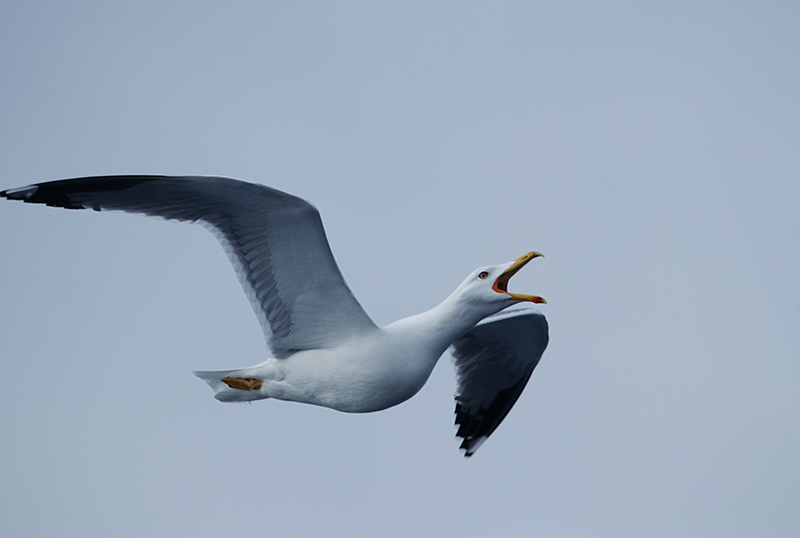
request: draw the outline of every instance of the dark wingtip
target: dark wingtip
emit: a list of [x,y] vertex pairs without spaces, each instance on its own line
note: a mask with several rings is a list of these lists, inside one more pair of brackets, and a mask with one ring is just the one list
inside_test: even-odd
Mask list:
[[68,209],[83,209],[83,206],[75,204],[71,201],[66,193],[57,188],[53,189],[48,187],[49,184],[36,184],[14,189],[3,191],[0,195],[10,200],[15,200],[27,203],[33,203],[44,204],[54,207],[60,207]]
[[30,185],[28,186],[14,189],[10,189],[0,192],[0,196],[12,200],[16,200],[27,201],[39,188],[35,185]]
[[86,193],[124,190],[146,182],[161,179],[165,176],[97,176],[62,180],[30,185],[15,189],[9,189],[1,192],[0,196],[12,200],[17,200],[29,203],[44,204],[48,206],[69,209],[84,209],[88,207],[73,200],[72,196]]
[[455,423],[457,427],[456,437],[461,439],[460,450],[464,451],[464,457],[470,459],[482,442],[478,442],[478,446],[474,447],[472,446],[483,437],[478,433],[481,428],[483,419],[481,415],[471,416],[465,411],[460,403],[456,401],[455,416],[456,414]]

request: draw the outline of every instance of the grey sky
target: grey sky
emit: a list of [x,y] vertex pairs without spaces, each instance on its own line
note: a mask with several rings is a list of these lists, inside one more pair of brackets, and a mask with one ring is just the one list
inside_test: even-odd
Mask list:
[[454,437],[452,365],[444,358],[419,396],[389,411],[361,416],[276,401],[222,405],[190,371],[252,365],[266,353],[260,328],[221,248],[203,228],[120,214],[69,211],[0,202],[0,533],[4,536],[217,536],[234,532],[281,536],[796,536],[800,529],[800,284],[800,7],[794,2],[553,3],[377,2],[30,2],[0,5],[0,190],[63,177],[126,173],[225,175],[266,184],[305,197],[320,209],[334,253],[350,286],[373,319],[384,324],[431,307],[446,297],[476,266],[507,262],[534,248],[546,254],[513,277],[511,290],[545,296],[552,341],[526,391],[501,427],[469,462],[460,457]]

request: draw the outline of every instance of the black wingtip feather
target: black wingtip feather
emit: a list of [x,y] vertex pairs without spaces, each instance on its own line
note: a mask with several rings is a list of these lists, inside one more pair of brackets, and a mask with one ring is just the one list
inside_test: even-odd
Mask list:
[[[28,188],[13,189],[0,192],[0,196],[12,200],[18,200],[27,203],[33,203],[44,204],[48,206],[69,209],[86,209],[87,207],[71,199],[71,195],[83,193],[115,191],[125,190],[146,182],[162,179],[165,176],[97,176],[60,180],[32,185]],[[29,189],[36,188],[31,194]]]
[[520,396],[531,376],[531,372],[512,386],[500,391],[487,408],[481,408],[478,413],[471,415],[462,409],[461,404],[457,402],[455,410],[455,424],[459,427],[455,436],[463,439],[460,448],[467,450],[466,457],[473,455],[469,451],[473,443],[479,439],[491,436],[509,412]]

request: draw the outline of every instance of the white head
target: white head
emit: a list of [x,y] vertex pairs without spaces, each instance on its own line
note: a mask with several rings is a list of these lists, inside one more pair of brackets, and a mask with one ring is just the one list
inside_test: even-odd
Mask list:
[[536,303],[547,303],[544,299],[538,296],[510,293],[507,288],[509,279],[525,265],[533,259],[543,255],[538,252],[532,251],[509,263],[493,266],[479,268],[472,272],[453,293],[453,298],[469,308],[481,314],[481,318],[490,315],[516,303],[525,301]]

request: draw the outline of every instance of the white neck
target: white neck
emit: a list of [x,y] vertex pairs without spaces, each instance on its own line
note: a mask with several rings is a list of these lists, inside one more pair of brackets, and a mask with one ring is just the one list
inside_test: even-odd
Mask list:
[[457,290],[435,307],[425,312],[399,320],[384,328],[392,334],[414,336],[408,340],[420,344],[421,348],[434,352],[435,356],[426,357],[427,360],[432,360],[434,364],[445,350],[457,339],[473,328],[481,319],[505,308],[507,304],[502,303],[482,305],[478,308],[475,303],[469,303],[463,299],[463,295]]

